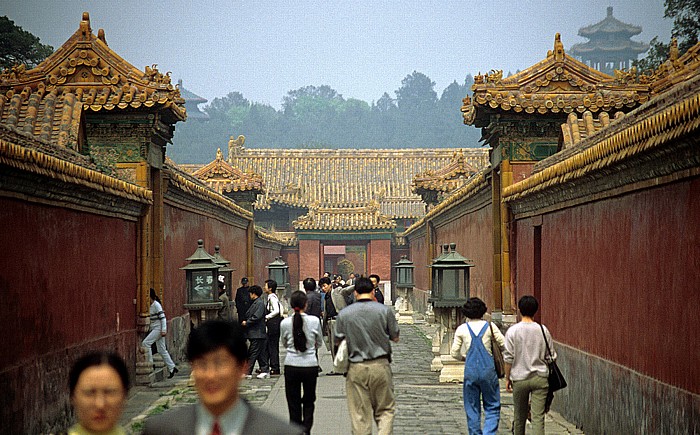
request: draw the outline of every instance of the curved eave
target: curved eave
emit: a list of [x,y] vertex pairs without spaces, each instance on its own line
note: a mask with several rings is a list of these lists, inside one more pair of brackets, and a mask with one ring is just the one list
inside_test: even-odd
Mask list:
[[[503,200],[507,202],[521,200],[531,195],[566,182],[571,182],[592,172],[597,171],[626,159],[664,144],[689,132],[696,131],[700,126],[700,93],[690,97],[663,109],[636,122],[631,123],[598,143],[563,161],[539,172],[518,183],[504,189]],[[663,95],[654,97],[654,101],[661,101]],[[590,138],[583,141],[579,146],[584,147]],[[637,117],[641,118],[641,113],[637,113]]]

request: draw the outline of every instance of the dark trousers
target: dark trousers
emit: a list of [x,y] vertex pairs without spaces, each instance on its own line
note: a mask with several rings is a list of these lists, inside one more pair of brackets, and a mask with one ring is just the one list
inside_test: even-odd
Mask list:
[[277,317],[267,321],[267,335],[268,333],[267,344],[268,352],[270,369],[279,373],[280,371],[279,346],[281,317]]
[[305,429],[305,433],[310,434],[313,423],[316,395],[316,388],[318,372],[317,366],[309,367],[298,367],[286,365],[284,374],[285,378],[285,390],[289,413],[290,417],[290,421],[302,425]]
[[268,361],[269,358],[267,354],[267,341],[266,337],[261,339],[249,339],[250,344],[248,350],[248,362],[249,366],[248,371],[249,375],[253,373],[255,362],[257,361],[261,371],[264,372],[269,372],[270,368]]

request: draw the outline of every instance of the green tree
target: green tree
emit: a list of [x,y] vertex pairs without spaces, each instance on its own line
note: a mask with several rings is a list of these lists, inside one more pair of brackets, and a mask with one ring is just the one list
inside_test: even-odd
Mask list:
[[0,18],[0,68],[8,68],[18,64],[25,64],[30,68],[37,65],[54,51],[53,47],[46,45],[40,43],[40,39],[29,32],[16,25],[5,15]]
[[[700,0],[665,0],[665,9],[664,18],[673,18],[672,38],[676,38],[678,42],[679,53],[682,55],[690,48],[698,43],[698,39],[700,35]],[[645,58],[635,61],[634,64],[640,72],[653,71],[662,63],[667,60],[669,55],[670,43],[664,43],[658,40],[658,36],[652,39],[650,43],[650,47]]]

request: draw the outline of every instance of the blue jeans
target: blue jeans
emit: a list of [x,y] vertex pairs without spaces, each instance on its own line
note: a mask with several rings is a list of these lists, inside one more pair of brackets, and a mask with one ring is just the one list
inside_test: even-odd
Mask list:
[[[497,377],[494,370],[492,379],[464,379],[463,392],[464,406],[467,417],[467,423],[470,434],[496,434],[498,428],[500,417],[500,389]],[[483,433],[481,427],[481,404],[482,398],[485,417]]]

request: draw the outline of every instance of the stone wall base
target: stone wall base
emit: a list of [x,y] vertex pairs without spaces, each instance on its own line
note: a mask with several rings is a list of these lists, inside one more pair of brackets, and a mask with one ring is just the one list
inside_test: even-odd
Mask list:
[[[617,364],[580,351],[556,342],[558,357],[558,364],[568,382],[568,387],[556,393],[552,408],[587,433],[610,433],[689,434],[700,433],[700,395],[671,386]],[[649,351],[658,351],[663,354],[662,349]]]

